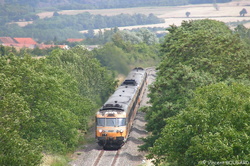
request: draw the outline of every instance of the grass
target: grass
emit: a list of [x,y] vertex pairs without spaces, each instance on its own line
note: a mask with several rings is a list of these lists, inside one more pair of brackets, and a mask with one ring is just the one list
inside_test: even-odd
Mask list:
[[68,162],[71,160],[66,156],[60,155],[51,154],[47,155],[49,154],[44,154],[43,161],[43,163],[39,166],[68,166]]
[[[43,156],[42,164],[39,166],[69,166],[68,162],[69,163],[72,159],[70,156],[72,155],[71,151],[69,154],[62,155],[56,154],[43,154],[44,158]],[[79,139],[79,147],[77,148],[82,149],[83,147],[83,145],[89,144],[94,142],[94,138],[93,138],[89,135],[88,135],[89,133],[85,134],[82,134]],[[77,155],[81,155],[81,152],[78,152]]]

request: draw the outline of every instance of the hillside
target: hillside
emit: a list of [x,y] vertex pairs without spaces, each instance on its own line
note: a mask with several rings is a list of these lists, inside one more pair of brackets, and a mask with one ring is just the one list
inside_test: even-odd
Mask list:
[[[240,17],[239,12],[244,8],[250,12],[250,1],[246,0],[237,0],[227,3],[218,3],[218,9],[217,11],[213,4],[208,4],[190,5],[170,7],[169,6],[157,7],[143,7],[131,8],[109,9],[83,10],[63,10],[58,13],[68,15],[73,15],[85,12],[88,12],[92,14],[98,15],[98,14],[102,15],[111,16],[121,14],[132,14],[139,13],[148,15],[148,14],[152,13],[158,17],[164,19],[165,23],[156,24],[150,25],[131,26],[121,27],[118,28],[122,30],[125,29],[129,29],[147,27],[161,27],[166,28],[173,24],[179,26],[183,20],[194,20],[207,18],[216,20],[221,21],[227,23],[247,21],[243,24],[247,27],[250,27],[250,14],[246,14],[245,17]],[[38,14],[40,18],[52,17],[53,12],[44,12]],[[191,13],[189,17],[186,17],[186,12],[188,11]],[[80,32],[84,33],[87,31],[82,31]]]
[[[96,9],[74,10],[60,10],[56,9],[52,10],[38,13],[33,13],[30,19],[24,20],[19,17],[23,15],[18,15],[13,18],[18,25],[23,27],[28,24],[32,24],[38,20],[42,19],[46,19],[46,23],[42,23],[34,29],[32,29],[35,38],[42,40],[50,40],[56,37],[61,40],[63,35],[68,34],[67,38],[78,38],[82,35],[78,32],[85,33],[90,29],[94,29],[95,32],[101,29],[108,29],[114,27],[119,27],[120,30],[127,29],[131,30],[136,28],[149,27],[153,28],[155,27],[166,28],[173,24],[180,25],[183,20],[194,20],[207,18],[222,21],[229,24],[234,28],[238,24],[244,23],[245,27],[249,27],[249,22],[250,18],[248,13],[244,17],[240,17],[239,12],[244,8],[248,11],[250,11],[250,2],[246,0],[236,0],[226,3],[220,3],[214,4],[210,3],[202,4],[197,4],[178,6],[157,6],[143,7],[103,9]],[[74,15],[81,14],[87,12],[98,17],[102,17],[122,15],[127,14],[131,15],[140,14],[145,14],[146,16],[152,13],[159,18],[164,20],[166,22],[157,23],[131,24],[119,24],[108,26],[86,28],[77,24],[82,24],[91,25],[91,23],[85,19],[75,21],[75,23],[70,23],[74,18],[69,18],[60,26],[65,27],[69,22],[69,26],[78,26],[72,30],[60,28],[60,31],[65,31],[58,34],[60,32],[56,30],[52,31],[51,29],[56,29],[57,28],[53,23],[59,23],[59,19],[54,21],[49,20],[45,18],[51,18],[56,11],[59,15]],[[17,27],[9,28],[5,27],[1,28],[3,29],[2,35],[3,34],[11,36],[12,35],[16,36],[18,31],[18,35],[30,37],[24,30],[30,28],[27,32],[31,32],[31,26],[22,29]],[[2,26],[6,21],[5,17],[2,17],[3,21]],[[186,16],[186,12],[190,12],[189,18]],[[49,31],[49,37],[45,38],[45,34],[48,34]],[[52,28],[48,29],[42,28],[43,26]],[[45,26],[48,23],[51,22],[51,25]],[[102,23],[106,24],[106,21],[102,21]],[[8,29],[13,29],[10,33]],[[42,37],[38,35],[43,33]],[[118,19],[124,21],[126,19]],[[14,35],[13,31],[17,32]],[[96,24],[100,26],[100,23]],[[11,22],[9,20],[7,23]],[[65,1],[65,3],[69,1]]]
[[[195,4],[212,3],[215,1],[211,0],[181,0],[183,1],[175,0],[146,0],[148,1],[140,0],[126,0],[128,1],[120,0],[115,0],[117,1],[109,0],[56,0],[58,1],[50,0],[10,0],[6,1],[4,0],[0,0],[0,4],[5,5],[9,4],[16,5],[14,4],[25,5],[30,6],[34,8],[55,7],[59,9],[81,9],[108,8],[121,8],[128,7],[149,6],[163,6],[161,5],[174,6],[180,5]],[[217,0],[217,3],[221,3],[230,2],[233,0]]]

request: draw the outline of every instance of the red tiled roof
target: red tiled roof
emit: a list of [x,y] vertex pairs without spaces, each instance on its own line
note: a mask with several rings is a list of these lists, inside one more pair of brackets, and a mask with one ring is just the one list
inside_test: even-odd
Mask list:
[[0,42],[4,44],[12,44],[17,43],[10,37],[0,37]]
[[63,49],[67,49],[68,47],[68,45],[58,45],[56,46]]
[[15,47],[22,48],[29,48],[33,49],[35,46],[34,45],[26,44],[10,43],[4,43],[3,46]]
[[76,39],[70,38],[66,40],[69,42],[80,42],[84,40],[82,39]]
[[[4,37],[0,37],[0,44],[4,45],[2,46],[7,46],[19,48],[28,48],[32,49],[36,47],[41,48],[39,49],[44,49],[54,47],[58,47],[64,49],[68,49],[68,46],[66,45],[51,45],[39,44],[35,42],[32,38],[18,38]],[[79,39],[82,40],[84,39]]]
[[36,41],[35,41],[31,38],[14,38],[14,40],[15,40],[20,44],[25,44],[26,45],[27,44],[32,45],[36,45],[37,44]]

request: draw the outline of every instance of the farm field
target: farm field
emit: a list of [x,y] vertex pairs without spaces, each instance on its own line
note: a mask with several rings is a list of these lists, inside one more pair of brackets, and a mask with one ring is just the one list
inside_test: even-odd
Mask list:
[[[229,3],[218,3],[218,10],[216,10],[213,4],[192,5],[182,6],[171,7],[167,6],[157,7],[146,7],[130,8],[110,9],[88,10],[73,10],[61,11],[58,13],[62,14],[73,15],[78,14],[84,12],[88,12],[92,14],[97,14],[110,16],[117,15],[122,13],[127,14],[131,14],[140,13],[148,15],[148,14],[152,13],[161,18],[165,20],[165,23],[149,25],[132,26],[122,27],[118,28],[122,30],[125,29],[129,29],[145,27],[161,27],[166,28],[174,24],[179,26],[183,20],[192,20],[208,18],[209,19],[213,19],[225,22],[225,23],[243,21],[250,21],[250,0],[236,0]],[[39,13],[40,18],[50,17],[54,14],[52,12]],[[240,17],[239,12],[244,8],[249,12],[244,17]],[[250,23],[243,24],[248,28],[250,28]],[[186,11],[191,13],[189,17],[186,17]],[[81,31],[82,33],[87,32],[85,31]]]

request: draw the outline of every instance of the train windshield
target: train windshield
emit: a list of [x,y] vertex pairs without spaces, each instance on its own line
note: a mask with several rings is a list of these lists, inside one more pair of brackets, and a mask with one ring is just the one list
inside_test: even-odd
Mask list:
[[97,126],[105,126],[105,118],[97,118]]
[[126,124],[126,118],[97,118],[97,126],[115,126],[117,127],[121,126],[125,126]]
[[117,118],[117,124],[118,128],[120,126],[125,126],[126,124],[126,119],[124,118]]
[[106,118],[106,125],[104,126],[116,126],[116,118]]

